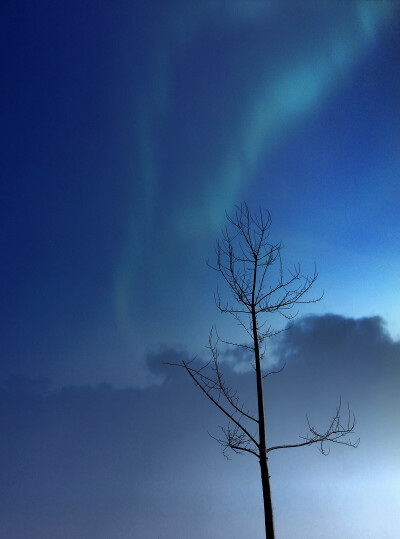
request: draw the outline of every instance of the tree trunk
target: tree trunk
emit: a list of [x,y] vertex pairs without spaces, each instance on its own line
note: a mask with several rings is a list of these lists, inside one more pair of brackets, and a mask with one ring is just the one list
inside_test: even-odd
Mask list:
[[252,317],[254,346],[257,386],[258,417],[259,425],[259,440],[260,462],[260,466],[263,494],[265,525],[266,539],[275,539],[273,516],[273,511],[268,466],[268,462],[266,442],[265,421],[263,398],[262,376],[259,351],[257,327],[255,310],[253,308]]
[[263,495],[264,509],[265,525],[266,539],[275,539],[272,502],[268,469],[267,457],[260,459],[260,465]]

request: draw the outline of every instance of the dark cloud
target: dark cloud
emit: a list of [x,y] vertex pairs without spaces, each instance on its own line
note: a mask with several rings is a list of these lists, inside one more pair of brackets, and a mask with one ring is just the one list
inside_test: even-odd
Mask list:
[[281,357],[288,360],[316,361],[354,362],[375,360],[382,355],[384,360],[389,356],[400,352],[399,343],[392,340],[385,327],[383,319],[377,316],[355,319],[333,314],[327,314],[323,316],[307,316],[294,323],[290,329],[283,333],[278,341],[277,352]]
[[153,351],[148,352],[146,356],[146,364],[152,374],[157,375],[163,379],[170,377],[172,370],[169,364],[174,363],[181,364],[182,360],[188,360],[188,354],[182,349],[167,347],[161,347],[157,352]]
[[286,331],[279,336],[275,343],[274,353],[281,361],[285,361],[289,370],[298,378],[303,370],[315,390],[318,384],[322,387],[335,388],[339,391],[346,391],[350,396],[353,390],[361,385],[382,389],[382,384],[389,386],[391,381],[400,375],[400,342],[392,339],[386,329],[384,321],[381,317],[367,317],[355,319],[332,314],[321,316],[308,316],[297,321]]
[[[0,506],[1,535],[11,539],[56,539],[187,537],[262,537],[262,514],[257,461],[250,457],[235,457],[232,462],[223,458],[219,447],[206,433],[218,434],[218,427],[224,420],[180,368],[169,367],[164,364],[192,358],[181,350],[166,349],[149,355],[147,360],[152,372],[165,378],[163,384],[145,389],[119,389],[110,385],[52,388],[50,381],[15,378],[2,381],[0,399],[1,425],[0,465],[1,477]],[[336,491],[346,496],[346,481],[334,474],[351,473],[379,490],[379,474],[389,473],[395,461],[393,446],[393,427],[399,402],[395,389],[399,373],[400,345],[387,334],[380,318],[352,319],[334,315],[301,319],[279,338],[274,352],[287,362],[284,372],[266,379],[265,390],[269,444],[295,441],[306,431],[305,412],[317,421],[326,422],[341,392],[356,410],[361,446],[356,450],[334,447],[329,459],[322,459],[314,448],[272,453],[270,458],[278,524],[289,538],[294,532],[287,522],[299,527],[296,537],[311,537],[312,522],[305,517],[311,503],[316,504],[316,493],[335,509],[340,496],[330,497],[329,484],[335,484]],[[254,396],[254,374],[236,374],[232,361],[223,361],[223,367],[245,402],[251,404]],[[286,501],[299,484],[308,485],[302,497],[288,506]],[[376,477],[371,478],[370,464],[379,442],[379,457],[375,458]],[[392,508],[389,502],[385,510],[389,519]]]

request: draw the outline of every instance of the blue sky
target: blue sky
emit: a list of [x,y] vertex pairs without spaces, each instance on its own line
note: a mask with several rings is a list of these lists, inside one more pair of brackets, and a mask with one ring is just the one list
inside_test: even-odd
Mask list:
[[[209,329],[215,322],[228,338],[241,339],[237,329],[217,314],[213,300],[217,276],[206,267],[228,212],[244,199],[253,210],[260,206],[272,212],[272,239],[283,241],[285,263],[301,262],[307,272],[318,266],[317,296],[324,289],[323,301],[304,308],[296,325],[279,344],[270,344],[275,362],[281,361],[296,338],[304,357],[292,358],[294,372],[301,360],[305,386],[316,370],[306,358],[323,354],[323,345],[316,351],[305,348],[311,334],[329,350],[321,364],[334,365],[327,384],[321,374],[322,394],[343,395],[363,420],[365,447],[328,456],[320,467],[320,456],[278,455],[276,507],[283,537],[294,537],[290,522],[299,523],[305,510],[293,492],[292,473],[285,468],[299,462],[306,472],[296,480],[296,488],[305,488],[307,473],[313,477],[306,490],[322,525],[331,518],[325,507],[339,498],[325,486],[329,479],[344,496],[357,497],[360,505],[345,511],[337,505],[339,529],[353,537],[369,537],[362,516],[369,507],[367,464],[377,428],[386,459],[376,486],[393,494],[395,457],[389,444],[399,405],[393,385],[399,373],[399,187],[400,11],[396,1],[307,2],[187,1],[160,2],[101,5],[95,2],[29,5],[16,2],[3,4],[2,57],[2,215],[1,316],[3,403],[8,426],[32,404],[32,430],[27,429],[23,418],[7,436],[2,467],[19,482],[9,503],[7,536],[27,537],[17,517],[41,480],[40,495],[29,510],[39,537],[71,537],[109,537],[117,522],[122,524],[115,537],[148,536],[189,536],[183,516],[189,509],[167,490],[176,475],[175,493],[186,492],[183,479],[194,466],[189,456],[173,457],[176,447],[187,447],[183,415],[178,418],[167,453],[165,482],[150,506],[173,516],[159,529],[138,500],[138,491],[157,486],[142,473],[156,456],[145,448],[156,440],[153,428],[144,436],[121,425],[106,437],[108,416],[137,425],[128,407],[139,409],[145,426],[164,398],[175,415],[174,399],[197,402],[195,391],[182,378],[163,383],[165,373],[154,365],[166,353],[204,356]],[[198,428],[190,429],[205,470],[209,464],[215,492],[213,508],[208,507],[206,481],[194,472],[199,508],[198,537],[211,537],[205,522],[224,509],[219,488],[230,492],[232,507],[240,503],[234,481],[249,492],[254,538],[260,536],[257,464],[236,458],[229,468],[201,425],[218,420],[198,398]],[[51,492],[62,506],[74,505],[72,492],[79,483],[79,446],[63,449],[61,442],[71,436],[85,441],[88,463],[97,446],[101,448],[98,468],[82,487],[79,515],[61,511],[44,530],[40,523]],[[123,473],[112,466],[103,473],[104,458],[117,459],[119,444],[135,447],[134,456],[124,459],[124,494],[109,494]],[[398,537],[393,497],[381,507],[387,537]],[[368,421],[365,390],[377,400],[387,419]],[[105,405],[77,423],[72,411],[98,399]],[[238,510],[230,531],[217,537],[231,537],[250,519]],[[63,499],[58,487],[68,473],[71,478],[71,499]],[[306,395],[298,398],[300,434],[308,403]],[[98,529],[89,517],[101,508],[104,521]],[[47,447],[42,456],[27,461],[30,447],[39,453],[40,443]],[[97,445],[86,435],[88,423],[96,425]],[[55,472],[56,459],[68,459],[65,471]],[[292,408],[289,399],[279,406],[287,415]],[[301,333],[302,315],[313,322]],[[296,422],[277,419],[285,428]],[[375,356],[364,347],[369,338]],[[302,536],[311,537],[308,523]],[[346,349],[348,330],[353,338]],[[366,371],[363,381],[356,374]]]

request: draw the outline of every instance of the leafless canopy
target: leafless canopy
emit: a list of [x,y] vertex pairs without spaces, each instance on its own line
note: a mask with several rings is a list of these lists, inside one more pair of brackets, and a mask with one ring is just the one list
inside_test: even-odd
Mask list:
[[[318,302],[322,297],[307,299],[307,295],[318,276],[316,268],[311,276],[304,274],[299,264],[284,272],[281,255],[282,243],[271,243],[269,237],[271,218],[270,213],[261,211],[253,216],[245,203],[237,207],[234,216],[227,215],[228,226],[222,231],[222,239],[216,243],[216,260],[214,264],[208,262],[209,267],[218,272],[230,291],[233,301],[223,300],[218,290],[215,296],[216,305],[220,312],[231,314],[250,338],[244,344],[222,340],[216,332],[211,331],[209,339],[210,361],[197,367],[194,361],[180,363],[207,398],[229,419],[228,425],[221,428],[221,437],[214,437],[221,445],[226,457],[228,448],[236,453],[251,453],[261,460],[268,452],[279,449],[307,446],[317,444],[322,454],[327,454],[326,444],[330,442],[357,447],[360,440],[354,442],[347,436],[354,431],[355,420],[349,409],[343,421],[341,400],[326,429],[319,432],[308,420],[308,431],[300,443],[276,445],[266,448],[264,416],[262,397],[262,378],[281,372],[283,368],[273,371],[261,372],[261,360],[266,353],[265,340],[279,333],[269,324],[271,316],[276,313],[289,320],[293,319],[297,314],[295,307],[300,304]],[[255,359],[253,366],[257,375],[259,404],[257,417],[244,407],[236,391],[227,384],[221,370],[218,358],[218,342],[241,348],[251,352]]]

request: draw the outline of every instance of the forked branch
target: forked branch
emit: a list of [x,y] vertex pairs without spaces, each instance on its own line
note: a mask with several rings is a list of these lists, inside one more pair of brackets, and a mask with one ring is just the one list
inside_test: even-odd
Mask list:
[[267,449],[267,452],[279,449],[291,448],[307,446],[315,444],[319,445],[318,450],[324,455],[328,455],[330,450],[331,449],[326,450],[324,444],[329,442],[333,443],[342,444],[350,447],[357,448],[361,439],[357,438],[354,442],[351,438],[343,439],[352,433],[353,433],[356,423],[354,415],[350,411],[349,404],[347,407],[347,416],[346,421],[344,424],[341,415],[341,398],[339,403],[328,427],[325,432],[319,432],[315,427],[310,424],[308,417],[307,420],[309,431],[306,436],[300,437],[306,441],[295,444],[289,444],[274,446]]

